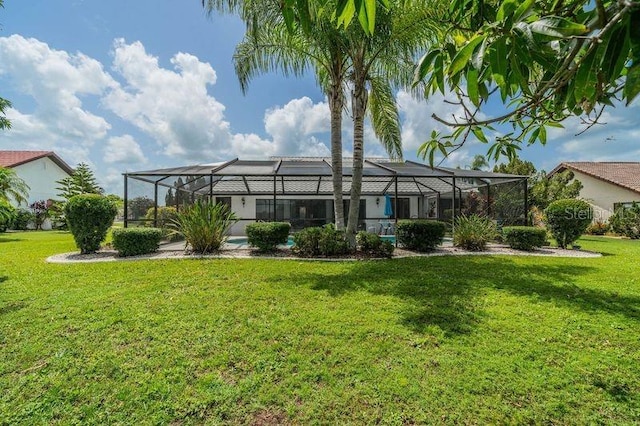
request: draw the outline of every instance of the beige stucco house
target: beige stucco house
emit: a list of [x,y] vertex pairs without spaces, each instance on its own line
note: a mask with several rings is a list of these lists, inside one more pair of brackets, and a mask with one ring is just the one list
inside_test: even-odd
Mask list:
[[580,198],[584,199],[592,204],[594,209],[594,220],[601,220],[606,221],[613,213],[618,204],[629,204],[633,202],[640,202],[640,162],[564,162],[557,166],[550,174],[561,172],[568,170],[572,171],[576,179],[584,185],[580,193]]

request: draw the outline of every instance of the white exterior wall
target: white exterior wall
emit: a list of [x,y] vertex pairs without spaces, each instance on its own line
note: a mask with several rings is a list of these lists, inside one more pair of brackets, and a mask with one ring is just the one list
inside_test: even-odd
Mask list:
[[12,168],[20,178],[24,180],[30,188],[28,200],[29,204],[40,200],[59,199],[56,181],[69,177],[69,175],[48,157],[44,157]]
[[574,174],[575,178],[583,184],[583,188],[580,192],[580,197],[592,204],[594,211],[594,219],[606,221],[614,212],[614,203],[637,201],[640,202],[640,194],[638,193],[598,179],[575,170],[571,169]]
[[[20,208],[28,208],[29,205],[37,201],[44,200],[59,200],[56,181],[63,179],[69,176],[68,174],[49,158],[45,157],[12,168],[21,179],[23,179],[30,189],[29,191],[27,205],[21,204]],[[51,223],[47,219],[42,226],[43,229],[51,229]]]
[[[273,196],[262,195],[258,196],[248,195],[243,196],[231,196],[231,207],[238,217],[245,218],[254,218],[256,214],[256,199],[263,199],[272,200]],[[363,196],[360,198],[366,200],[367,211],[365,215],[369,218],[381,218],[366,220],[367,228],[373,227],[377,232],[380,220],[384,220],[385,196]],[[332,195],[278,195],[276,199],[332,199]],[[231,235],[236,236],[245,235],[245,226],[255,221],[251,220],[242,220],[233,226],[231,230]],[[418,196],[403,197],[398,198],[410,198],[410,217],[419,217],[418,206]],[[245,198],[245,205],[242,204],[242,198]],[[375,204],[378,197],[380,204]],[[348,199],[348,195],[345,195],[345,199]]]

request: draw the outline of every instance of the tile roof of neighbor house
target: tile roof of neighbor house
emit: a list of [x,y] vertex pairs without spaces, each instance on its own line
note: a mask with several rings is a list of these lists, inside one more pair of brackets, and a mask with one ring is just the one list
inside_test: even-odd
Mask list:
[[52,151],[6,151],[0,150],[0,166],[11,168],[37,160],[41,158],[48,157],[63,170],[70,175],[73,173],[73,169],[68,164]]
[[563,171],[569,169],[577,171],[609,183],[640,193],[640,162],[563,162],[554,169],[550,174]]

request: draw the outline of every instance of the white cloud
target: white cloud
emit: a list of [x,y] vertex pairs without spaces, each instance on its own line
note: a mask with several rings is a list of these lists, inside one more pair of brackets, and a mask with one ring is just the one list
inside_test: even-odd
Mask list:
[[330,151],[326,144],[313,137],[314,134],[325,133],[330,130],[330,114],[327,102],[314,103],[308,96],[297,99],[293,99],[282,107],[278,107],[268,110],[265,114],[264,122],[266,131],[273,139],[272,155],[290,155],[323,156],[329,155]]
[[47,44],[32,38],[25,38],[19,35],[0,38],[0,73],[6,76],[14,87],[34,100],[35,106],[31,114],[24,113],[15,108],[8,109],[7,115],[12,121],[12,130],[3,137],[3,147],[12,146],[20,146],[24,148],[54,149],[58,151],[74,151],[72,160],[86,161],[89,148],[97,141],[105,137],[111,126],[104,118],[93,113],[84,107],[81,97],[88,95],[100,95],[118,85],[104,70],[101,63],[80,53],[72,54],[50,48]]
[[109,138],[104,148],[104,161],[107,163],[123,163],[127,164],[140,163],[145,163],[145,157],[140,146],[131,135],[126,135],[122,136]]
[[549,142],[546,147],[534,147],[536,151],[543,153],[544,160],[540,167],[549,169],[564,161],[637,161],[640,156],[640,147],[637,142],[640,138],[640,130],[638,126],[640,103],[634,102],[631,106],[625,107],[620,103],[614,108],[609,108],[602,116],[597,124],[585,131],[585,126],[580,117],[572,117],[564,121],[564,129],[553,128],[549,130],[548,138]]
[[162,68],[159,64],[157,58],[147,53],[141,42],[127,44],[122,38],[114,42],[114,70],[125,79],[126,85],[110,92],[104,99],[105,105],[124,120],[131,123],[155,140],[160,146],[164,155],[194,162],[203,162],[228,158],[234,155],[234,145],[243,153],[252,151],[248,147],[254,145],[258,146],[266,144],[256,135],[233,135],[230,130],[230,125],[224,118],[225,106],[208,94],[208,87],[216,84],[217,78],[215,70],[207,63],[202,62],[195,56],[185,53],[179,53],[170,58],[174,70]]

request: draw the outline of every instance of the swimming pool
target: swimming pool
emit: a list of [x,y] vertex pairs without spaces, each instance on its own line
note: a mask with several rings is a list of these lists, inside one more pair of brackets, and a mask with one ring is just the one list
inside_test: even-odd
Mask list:
[[[243,236],[232,236],[227,240],[227,244],[241,246],[248,246],[248,238]],[[394,245],[396,241],[394,235],[381,235],[380,237],[384,240],[390,241]],[[292,247],[294,244],[293,237],[289,235],[286,245],[288,247]]]
[[[243,236],[233,236],[228,239],[226,243],[229,244],[241,246],[248,246],[248,238]],[[292,236],[289,236],[287,241],[286,246],[289,247],[293,246],[294,242]]]

